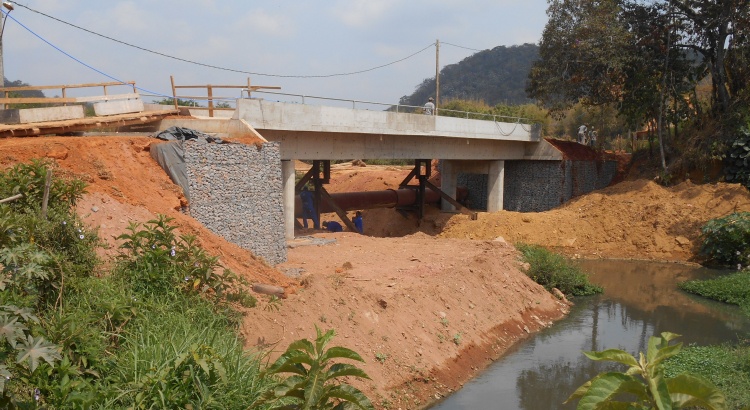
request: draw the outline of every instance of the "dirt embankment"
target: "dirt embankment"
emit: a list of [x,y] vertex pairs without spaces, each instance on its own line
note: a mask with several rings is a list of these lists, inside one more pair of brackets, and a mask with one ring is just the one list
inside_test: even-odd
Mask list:
[[[241,331],[247,347],[271,349],[273,357],[295,339],[315,337],[314,324],[324,329],[335,328],[339,336],[332,343],[356,349],[368,362],[363,366],[373,380],[354,383],[365,390],[379,408],[418,408],[452,391],[520,339],[564,315],[568,307],[528,279],[519,269],[516,251],[508,244],[520,241],[555,247],[570,255],[688,260],[694,259],[700,227],[707,220],[735,210],[750,210],[750,198],[743,188],[724,184],[695,186],[687,183],[668,189],[646,181],[629,181],[575,200],[555,210],[533,214],[506,212],[480,215],[478,221],[429,209],[422,225],[389,209],[364,211],[366,236],[305,231],[297,233],[328,243],[316,245],[301,237],[289,250],[289,261],[273,269],[247,251],[225,241],[179,210],[184,200],[180,190],[151,158],[147,149],[153,141],[142,137],[55,137],[0,140],[0,166],[5,167],[34,158],[51,158],[58,164],[58,172],[77,176],[89,183],[88,193],[78,205],[78,212],[111,245],[102,255],[116,253],[116,236],[124,232],[130,222],[143,222],[160,213],[174,218],[180,232],[196,235],[204,248],[219,256],[222,263],[250,281],[285,286],[292,294],[288,299],[272,303],[261,295],[259,307],[248,310]],[[409,171],[408,167],[360,167],[335,165],[330,192],[396,188]],[[286,277],[279,269],[299,277]]]

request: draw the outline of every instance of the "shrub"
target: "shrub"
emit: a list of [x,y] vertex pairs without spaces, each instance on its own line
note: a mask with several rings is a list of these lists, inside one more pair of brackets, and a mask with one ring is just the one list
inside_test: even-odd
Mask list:
[[739,265],[739,267],[746,266],[750,263],[750,212],[737,212],[721,218],[713,219],[707,222],[702,229],[702,233],[703,243],[700,251],[708,260],[723,266],[732,266]]
[[742,127],[739,132],[728,151],[725,161],[725,177],[726,181],[730,182],[743,184],[746,188],[750,189],[750,128]]
[[559,289],[564,295],[581,296],[585,296],[600,293],[604,290],[601,287],[590,283],[587,275],[579,268],[560,255],[551,252],[540,246],[533,245],[519,244],[516,247],[521,253],[524,262],[528,263],[530,267],[526,273],[530,278],[550,291],[554,288]]
[[120,255],[121,263],[117,272],[138,292],[150,295],[165,295],[177,289],[188,292],[214,296],[218,299],[228,297],[232,300],[241,301],[247,306],[255,306],[256,300],[243,289],[246,283],[227,269],[222,270],[217,257],[210,256],[198,245],[195,237],[191,235],[183,235],[178,238],[174,232],[175,228],[169,224],[173,219],[160,214],[157,219],[146,222],[143,226],[134,222],[127,228],[130,233],[123,234],[117,237],[125,241],[120,248],[125,251]]

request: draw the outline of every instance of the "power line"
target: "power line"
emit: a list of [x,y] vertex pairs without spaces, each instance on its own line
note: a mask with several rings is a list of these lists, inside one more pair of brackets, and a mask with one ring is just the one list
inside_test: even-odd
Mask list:
[[[104,76],[113,80],[125,84],[129,84],[124,81],[106,73],[78,59],[60,48],[44,38],[20,22],[14,17],[7,13],[5,15],[35,36],[47,44],[71,59],[88,68]],[[170,96],[136,86],[135,88],[139,90],[159,96],[171,98]]]
[[[93,31],[76,25],[18,3],[13,3],[28,10],[48,18],[83,31],[109,40],[130,47],[167,58],[187,63],[214,69],[225,71],[266,77],[287,78],[326,78],[342,76],[347,76],[365,73],[399,63],[415,56],[436,45],[433,43],[403,58],[384,64],[370,68],[351,72],[339,73],[320,75],[294,75],[272,74],[255,72],[223,67],[181,58],[156,51],[113,38]],[[38,34],[37,37],[42,38]]]
[[464,49],[472,51],[478,52],[485,51],[472,48],[461,46],[446,42],[441,42],[441,44],[449,45],[455,47]]

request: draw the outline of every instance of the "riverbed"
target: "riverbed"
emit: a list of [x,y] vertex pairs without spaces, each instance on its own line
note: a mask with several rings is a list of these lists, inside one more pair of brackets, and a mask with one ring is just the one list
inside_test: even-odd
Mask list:
[[710,301],[684,293],[677,288],[677,283],[687,280],[709,278],[723,273],[703,268],[678,264],[633,261],[585,260],[579,262],[593,282],[605,287],[603,295],[574,299],[575,305],[567,317],[519,344],[477,378],[468,383],[460,390],[434,406],[432,410],[478,409],[529,410],[574,409],[576,403],[562,404],[577,387],[608,368],[619,368],[611,364],[594,362],[584,356],[581,351],[602,350],[616,347],[634,354],[646,350],[649,337],[667,331],[682,335],[677,341],[686,344],[707,345],[733,341],[750,336],[750,319],[742,315],[736,307]]

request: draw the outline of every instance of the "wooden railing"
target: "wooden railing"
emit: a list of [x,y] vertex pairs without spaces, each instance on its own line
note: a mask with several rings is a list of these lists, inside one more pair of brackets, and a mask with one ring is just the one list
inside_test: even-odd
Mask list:
[[[134,81],[124,82],[118,82],[97,83],[64,85],[34,86],[8,87],[0,88],[0,91],[5,95],[0,101],[3,105],[3,108],[7,108],[7,104],[33,104],[37,103],[48,104],[61,104],[94,102],[140,98]],[[61,97],[11,97],[10,94],[14,92],[24,91],[43,90],[57,90],[61,90]],[[67,97],[67,90],[94,87],[103,87],[103,95],[78,97]],[[132,87],[133,92],[125,94],[108,94],[108,87],[115,87],[117,86],[125,86]]]
[[[214,96],[212,92],[216,89],[240,89],[241,93],[246,91],[249,97],[251,92],[263,89],[279,89],[282,87],[274,86],[259,86],[251,85],[249,77],[246,85],[176,85],[173,76],[170,76],[173,98],[175,109],[179,109],[178,100],[206,100],[209,117],[213,117],[215,110],[234,110],[234,108],[215,107],[214,100],[235,100],[240,97],[230,97]],[[202,96],[178,95],[176,89],[206,89],[206,95]],[[199,109],[204,107],[194,107]]]

